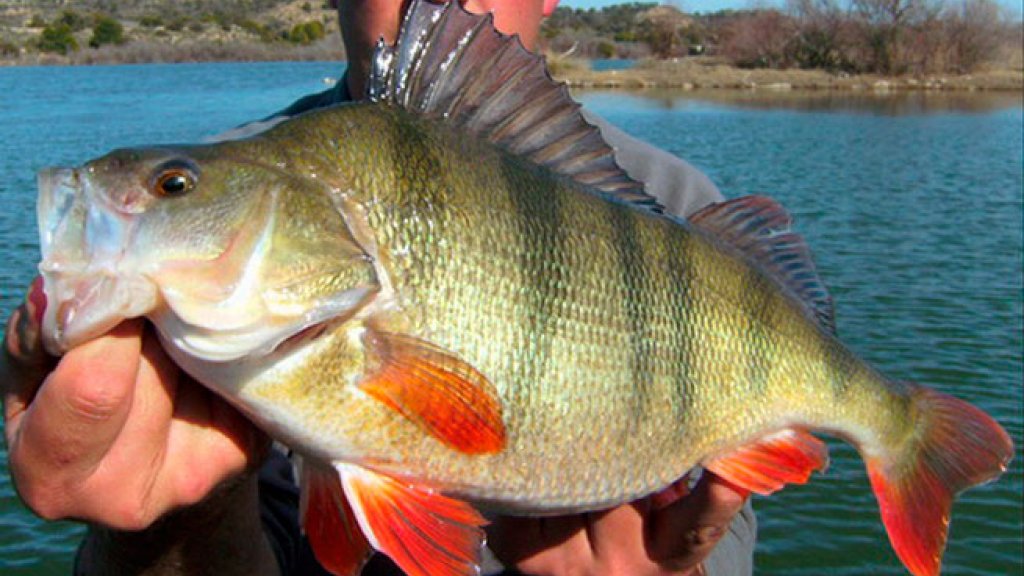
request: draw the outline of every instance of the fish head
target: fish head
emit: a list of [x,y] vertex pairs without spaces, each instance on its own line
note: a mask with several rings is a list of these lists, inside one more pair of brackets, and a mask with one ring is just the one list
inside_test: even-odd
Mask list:
[[314,178],[296,176],[277,165],[246,158],[237,145],[120,149],[76,168],[49,168],[39,174],[38,222],[42,260],[39,266],[47,302],[42,328],[44,346],[56,355],[103,334],[127,318],[149,317],[175,359],[187,356],[201,362],[219,362],[268,354],[285,340],[317,324],[353,312],[375,292],[373,265],[349,232],[327,189]]

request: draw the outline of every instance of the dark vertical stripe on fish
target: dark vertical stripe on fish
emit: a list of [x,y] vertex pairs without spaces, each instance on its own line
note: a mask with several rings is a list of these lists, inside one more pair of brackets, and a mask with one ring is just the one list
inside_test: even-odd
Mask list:
[[831,334],[825,334],[823,329],[822,337],[818,339],[821,352],[826,359],[825,365],[827,369],[832,392],[836,401],[847,401],[846,396],[850,389],[856,373],[863,369],[863,365],[844,348],[836,342]]
[[690,385],[694,378],[701,377],[692,373],[695,368],[693,357],[694,336],[691,322],[695,304],[692,288],[695,273],[693,263],[693,236],[689,233],[684,235],[672,234],[671,226],[661,226],[666,239],[667,259],[667,272],[670,307],[670,319],[673,338],[665,344],[672,347],[666,357],[674,359],[675,369],[671,376],[674,380],[675,396],[671,401],[677,421],[683,421],[691,411],[696,399],[693,394],[694,387]]
[[756,266],[745,269],[745,277],[743,281],[745,299],[749,304],[749,308],[745,334],[739,334],[742,345],[742,360],[745,364],[747,382],[751,392],[760,396],[766,394],[768,385],[771,381],[773,349],[774,343],[772,337],[776,317],[774,307],[776,301],[773,291],[775,287]]
[[646,403],[650,400],[654,390],[651,365],[652,355],[649,346],[651,341],[649,324],[650,320],[652,291],[647,284],[647,258],[641,241],[638,227],[639,213],[612,203],[608,208],[615,235],[615,246],[618,252],[621,281],[626,290],[623,305],[629,322],[631,338],[630,359],[630,375],[636,392],[634,396],[636,403],[632,411],[637,426],[646,413]]
[[[515,222],[519,229],[516,237],[521,244],[518,251],[520,256],[519,267],[528,285],[523,305],[525,325],[522,334],[533,334],[533,338],[524,338],[522,344],[524,350],[529,350],[535,360],[532,382],[544,382],[552,369],[552,349],[556,335],[556,326],[550,321],[557,313],[557,306],[567,296],[560,292],[564,284],[562,276],[567,272],[566,257],[566,230],[564,220],[563,196],[551,188],[556,184],[553,180],[538,178],[535,182],[525,183],[523,178],[534,178],[536,169],[524,169],[520,159],[507,158],[502,165],[503,188],[515,212]],[[531,381],[526,374],[520,374],[521,381]],[[531,369],[524,362],[521,370]]]
[[392,164],[396,170],[395,174],[397,190],[407,190],[413,193],[403,200],[407,202],[409,207],[418,210],[430,211],[446,207],[450,184],[436,145],[418,123],[408,118],[399,117],[391,124],[395,129],[386,140],[391,154]]

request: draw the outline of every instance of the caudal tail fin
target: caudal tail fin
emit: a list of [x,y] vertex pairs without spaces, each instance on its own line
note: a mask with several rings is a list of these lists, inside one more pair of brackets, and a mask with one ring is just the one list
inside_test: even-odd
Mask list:
[[945,546],[952,501],[956,494],[969,487],[995,479],[1004,471],[1013,453],[1012,441],[1000,425],[978,408],[948,395],[911,383],[913,402],[911,413],[917,422],[915,434],[901,449],[890,454],[866,459],[868,472],[892,546],[909,571],[916,576],[938,575]]

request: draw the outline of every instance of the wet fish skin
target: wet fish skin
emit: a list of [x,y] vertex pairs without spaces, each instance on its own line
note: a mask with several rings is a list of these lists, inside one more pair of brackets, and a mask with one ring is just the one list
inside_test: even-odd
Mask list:
[[[557,155],[558,146],[519,156],[448,119],[378,102],[347,105],[305,114],[247,140],[209,145],[120,150],[77,169],[41,177],[42,272],[50,305],[43,323],[48,349],[61,353],[131,316],[149,316],[175,362],[304,456],[303,519],[318,554],[336,573],[352,573],[370,548],[384,551],[413,573],[471,574],[483,521],[474,507],[519,514],[550,514],[601,509],[658,491],[698,463],[749,490],[764,494],[804,480],[827,461],[824,445],[807,430],[833,432],[854,444],[864,456],[891,540],[904,563],[915,574],[937,574],[953,495],[965,488],[999,476],[1013,452],[1004,430],[975,407],[917,385],[891,381],[854,356],[832,333],[831,304],[785,211],[765,197],[739,199],[703,210],[688,224],[577,181],[602,178],[601,169],[571,178],[537,164],[538,157]],[[558,164],[564,170],[609,154],[599,149]],[[344,541],[353,554],[334,558],[332,542]]]

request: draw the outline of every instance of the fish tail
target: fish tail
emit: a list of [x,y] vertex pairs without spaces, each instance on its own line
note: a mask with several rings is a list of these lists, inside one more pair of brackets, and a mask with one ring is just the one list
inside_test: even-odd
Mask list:
[[910,572],[916,576],[938,575],[946,542],[952,500],[961,490],[995,479],[1004,471],[1013,453],[1012,441],[1000,425],[979,409],[957,398],[908,382],[911,401],[910,415],[915,420],[910,436],[897,447],[865,458],[870,481],[879,504],[882,518],[894,550]]

